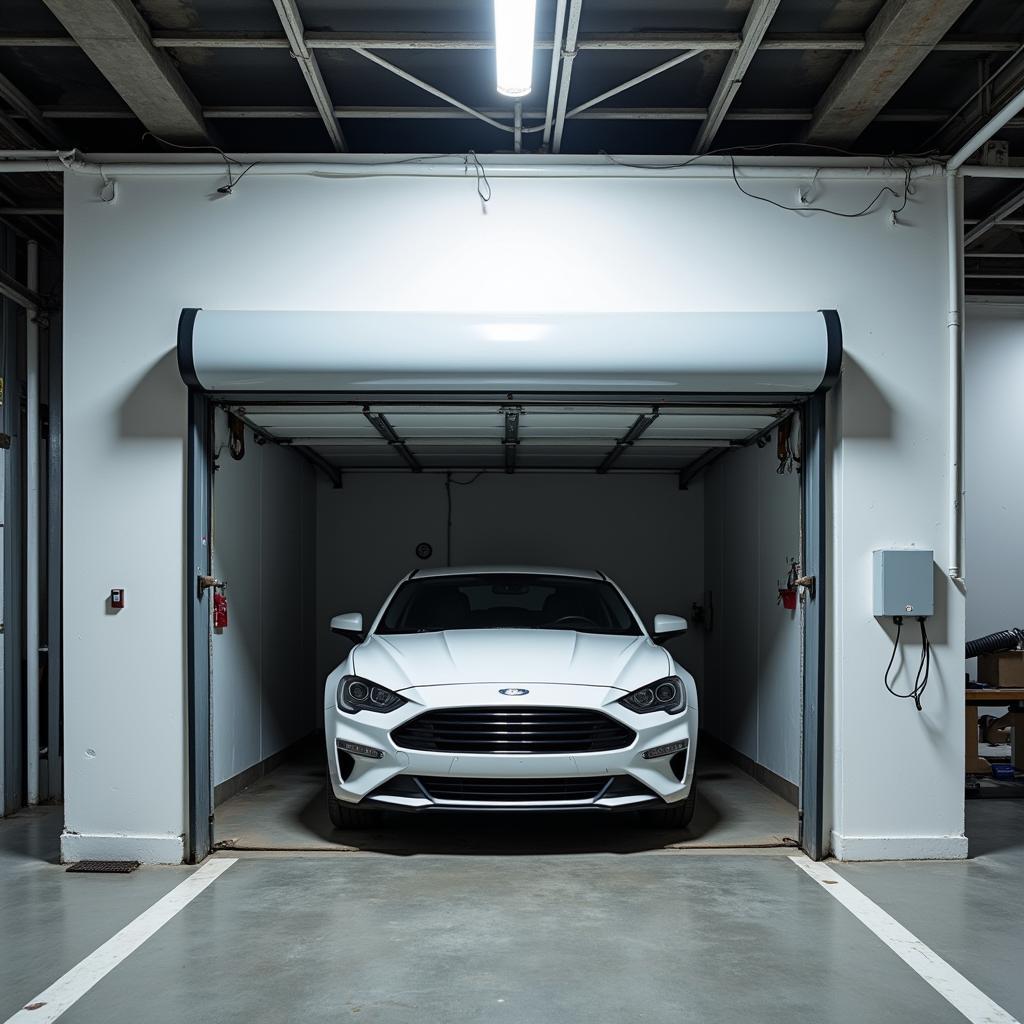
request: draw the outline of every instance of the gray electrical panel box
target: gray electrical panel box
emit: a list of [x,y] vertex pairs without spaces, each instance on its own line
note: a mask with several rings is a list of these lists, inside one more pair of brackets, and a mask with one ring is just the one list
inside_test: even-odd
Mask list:
[[873,551],[873,583],[874,617],[915,616],[925,617],[934,615],[933,551],[920,549],[890,550]]

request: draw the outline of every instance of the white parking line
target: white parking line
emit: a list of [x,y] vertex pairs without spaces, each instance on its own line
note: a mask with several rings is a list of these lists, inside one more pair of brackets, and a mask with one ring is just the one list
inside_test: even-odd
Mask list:
[[203,891],[237,859],[218,859],[209,861],[136,918],[8,1019],[4,1024],[46,1024],[56,1020],[72,1005]]
[[1021,1024],[848,881],[823,863],[813,861],[803,855],[789,857],[793,862],[817,882],[878,937],[925,981],[973,1024]]

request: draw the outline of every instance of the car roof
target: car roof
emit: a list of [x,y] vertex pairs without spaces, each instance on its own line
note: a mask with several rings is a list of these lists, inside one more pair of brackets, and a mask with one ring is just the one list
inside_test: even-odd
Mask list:
[[483,566],[433,567],[413,570],[407,578],[423,578],[483,574],[527,574],[572,577],[599,580],[608,578],[598,570],[531,566],[487,565]]

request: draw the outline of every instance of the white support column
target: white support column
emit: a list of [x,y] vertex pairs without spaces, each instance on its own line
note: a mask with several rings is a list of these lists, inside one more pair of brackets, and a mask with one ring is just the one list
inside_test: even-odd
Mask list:
[[[38,309],[26,307],[26,387],[27,391],[25,445],[26,489],[26,689],[26,775],[27,803],[31,806],[39,803],[40,719],[39,690],[39,535],[40,497],[39,456],[39,332],[37,319]],[[38,243],[30,239],[27,243],[26,287],[34,295],[38,289]]]

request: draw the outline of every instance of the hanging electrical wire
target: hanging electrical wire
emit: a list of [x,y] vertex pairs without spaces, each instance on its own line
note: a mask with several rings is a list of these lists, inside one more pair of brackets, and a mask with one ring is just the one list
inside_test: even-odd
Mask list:
[[901,699],[912,699],[918,712],[923,710],[921,699],[928,684],[930,672],[930,641],[928,637],[924,617],[918,617],[922,647],[920,659],[913,686],[910,692],[904,693],[895,690],[895,680],[890,681],[890,675],[899,648],[903,623],[903,618],[897,615],[893,620],[896,630],[892,653],[884,675],[884,685],[890,694]]

